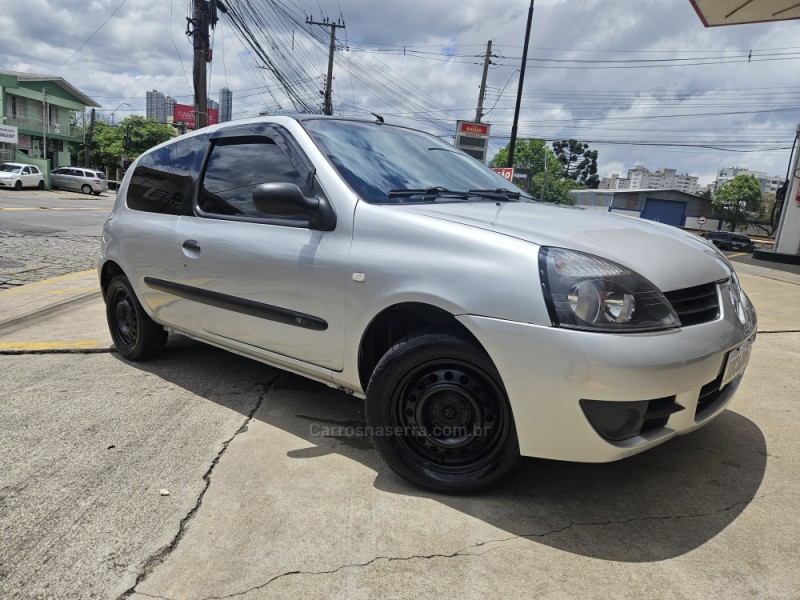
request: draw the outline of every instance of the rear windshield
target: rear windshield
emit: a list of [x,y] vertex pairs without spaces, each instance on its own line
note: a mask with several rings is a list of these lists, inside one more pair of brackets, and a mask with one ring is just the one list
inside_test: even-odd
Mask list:
[[99,172],[95,172],[96,177],[101,180],[106,179],[106,177],[105,173],[101,172],[97,171]]

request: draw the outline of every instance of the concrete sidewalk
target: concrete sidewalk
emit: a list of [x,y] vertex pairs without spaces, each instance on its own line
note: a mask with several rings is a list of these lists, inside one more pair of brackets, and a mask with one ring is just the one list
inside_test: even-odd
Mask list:
[[88,349],[107,348],[112,344],[105,321],[105,311],[96,270],[89,270],[57,277],[7,290],[0,291],[0,351],[84,350]]

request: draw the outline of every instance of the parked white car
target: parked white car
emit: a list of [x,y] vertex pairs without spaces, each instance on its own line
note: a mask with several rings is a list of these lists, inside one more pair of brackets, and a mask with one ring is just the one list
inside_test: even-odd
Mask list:
[[172,330],[366,398],[366,430],[389,466],[411,482],[440,491],[457,492],[488,486],[512,470],[521,455],[584,462],[607,462],[630,456],[702,427],[722,412],[742,380],[756,332],[756,315],[729,261],[712,245],[675,227],[587,210],[538,203],[479,162],[444,141],[418,131],[376,122],[312,116],[264,118],[217,125],[169,141],[139,156],[124,177],[113,212],[104,227],[99,273],[111,335],[120,354],[128,360],[145,360],[159,354]]
[[0,187],[9,187],[19,191],[22,187],[44,189],[44,176],[37,166],[11,162],[0,163]]

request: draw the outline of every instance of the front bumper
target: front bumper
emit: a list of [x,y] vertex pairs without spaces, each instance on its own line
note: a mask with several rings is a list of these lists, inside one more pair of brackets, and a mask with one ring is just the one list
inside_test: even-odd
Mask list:
[[[741,380],[741,375],[719,389],[728,354],[755,335],[756,314],[748,299],[745,304],[744,323],[739,319],[729,299],[726,282],[720,285],[720,317],[712,322],[657,333],[617,334],[587,332],[467,315],[458,317],[489,353],[502,378],[514,414],[521,453],[527,456],[583,462],[610,462],[638,453],[701,427],[721,413]],[[672,404],[673,408],[638,435],[616,441],[603,436],[590,421],[585,410],[587,402],[631,403],[657,400],[654,407]]]

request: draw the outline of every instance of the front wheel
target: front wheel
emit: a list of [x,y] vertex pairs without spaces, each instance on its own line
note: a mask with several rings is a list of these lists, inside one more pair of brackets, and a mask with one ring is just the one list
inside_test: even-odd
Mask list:
[[88,195],[92,193],[92,189],[90,185],[86,184],[84,184],[81,188],[81,190],[83,193]]
[[167,331],[148,316],[135,295],[128,279],[123,274],[113,278],[109,284],[105,297],[107,322],[112,339],[119,353],[125,358],[132,361],[142,361],[152,358],[162,350],[166,343],[168,335]]
[[519,460],[519,449],[513,415],[498,373],[486,353],[468,341],[445,333],[427,333],[408,336],[392,347],[380,361],[369,383],[366,404],[366,419],[379,453],[394,471],[413,483],[436,491],[453,493],[474,491],[494,483],[512,471]]
[[14,190],[16,191],[20,191],[22,187],[22,185],[21,180],[17,180],[14,185]]

